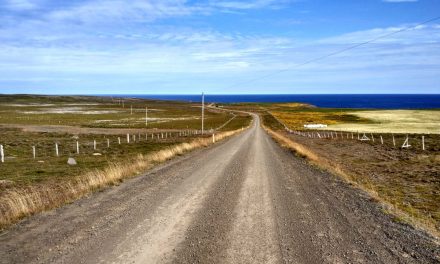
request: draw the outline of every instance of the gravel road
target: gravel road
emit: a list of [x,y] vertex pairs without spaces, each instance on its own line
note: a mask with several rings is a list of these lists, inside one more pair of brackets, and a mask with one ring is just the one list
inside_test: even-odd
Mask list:
[[429,236],[408,226],[394,222],[364,193],[353,188],[336,177],[311,166],[304,161],[276,144],[260,127],[256,116],[252,127],[241,134],[205,149],[195,151],[164,164],[142,176],[126,181],[119,186],[102,191],[58,209],[31,217],[14,226],[0,234],[0,263],[439,263],[440,248]]

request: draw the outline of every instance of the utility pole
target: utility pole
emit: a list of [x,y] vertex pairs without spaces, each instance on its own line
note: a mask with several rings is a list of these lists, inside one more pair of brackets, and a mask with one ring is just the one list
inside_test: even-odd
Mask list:
[[202,91],[202,136],[204,133],[204,94]]
[[145,110],[146,110],[145,113],[145,124],[147,128],[148,125],[148,107],[146,107]]

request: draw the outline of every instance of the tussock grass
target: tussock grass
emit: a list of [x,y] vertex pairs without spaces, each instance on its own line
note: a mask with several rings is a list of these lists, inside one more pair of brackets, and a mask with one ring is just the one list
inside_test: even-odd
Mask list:
[[440,231],[436,228],[436,223],[430,215],[420,214],[417,209],[413,208],[410,204],[402,204],[391,201],[389,196],[383,195],[376,185],[367,178],[360,175],[353,175],[349,173],[336,163],[318,155],[308,147],[294,141],[278,132],[272,130],[266,127],[263,128],[280,144],[285,147],[294,151],[309,160],[313,164],[329,172],[338,176],[351,185],[366,192],[373,200],[380,203],[384,212],[392,215],[395,220],[399,222],[407,223],[415,227],[425,231],[435,237],[438,243],[440,243]]
[[[51,209],[73,201],[91,192],[108,186],[117,184],[124,179],[138,175],[158,164],[189,151],[212,144],[212,138],[199,138],[189,142],[181,143],[158,151],[150,154],[138,154],[131,162],[113,163],[102,169],[92,171],[80,176],[74,177],[66,181],[45,183],[27,186],[19,186],[5,189],[0,194],[0,229],[18,221],[22,218],[42,211]],[[216,142],[238,133],[242,129],[224,132],[216,134]]]

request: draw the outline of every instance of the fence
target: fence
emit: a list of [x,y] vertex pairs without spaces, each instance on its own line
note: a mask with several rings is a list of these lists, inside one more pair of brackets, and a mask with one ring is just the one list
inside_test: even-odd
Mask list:
[[285,129],[288,133],[312,139],[325,140],[355,140],[361,142],[368,142],[372,144],[377,144],[389,146],[402,149],[417,149],[422,151],[431,150],[437,150],[438,146],[433,138],[433,134],[424,135],[412,134],[380,133],[349,132],[337,131],[315,130],[292,130],[286,127]]
[[[100,155],[97,151],[105,152],[111,149],[121,149],[123,145],[133,145],[137,143],[165,143],[180,138],[184,138],[198,136],[202,136],[202,130],[182,130],[173,132],[139,133],[122,135],[108,136],[107,135],[100,139],[90,139],[91,135],[86,135],[90,138],[86,140],[80,140],[77,136],[72,139],[57,140],[52,143],[42,142],[37,142],[25,145],[16,142],[8,144],[0,144],[0,163],[5,163],[6,159],[21,158],[29,158],[35,160],[40,158],[55,157],[68,157],[80,155]],[[209,137],[212,133],[212,139],[215,143],[215,135],[214,130],[204,132],[204,136]],[[97,135],[96,138],[101,137],[104,135]]]

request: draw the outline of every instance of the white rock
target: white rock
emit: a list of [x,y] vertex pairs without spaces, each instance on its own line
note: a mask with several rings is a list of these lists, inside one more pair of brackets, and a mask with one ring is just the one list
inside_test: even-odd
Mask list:
[[69,158],[67,162],[69,165],[77,165],[77,163],[75,159],[73,158]]

